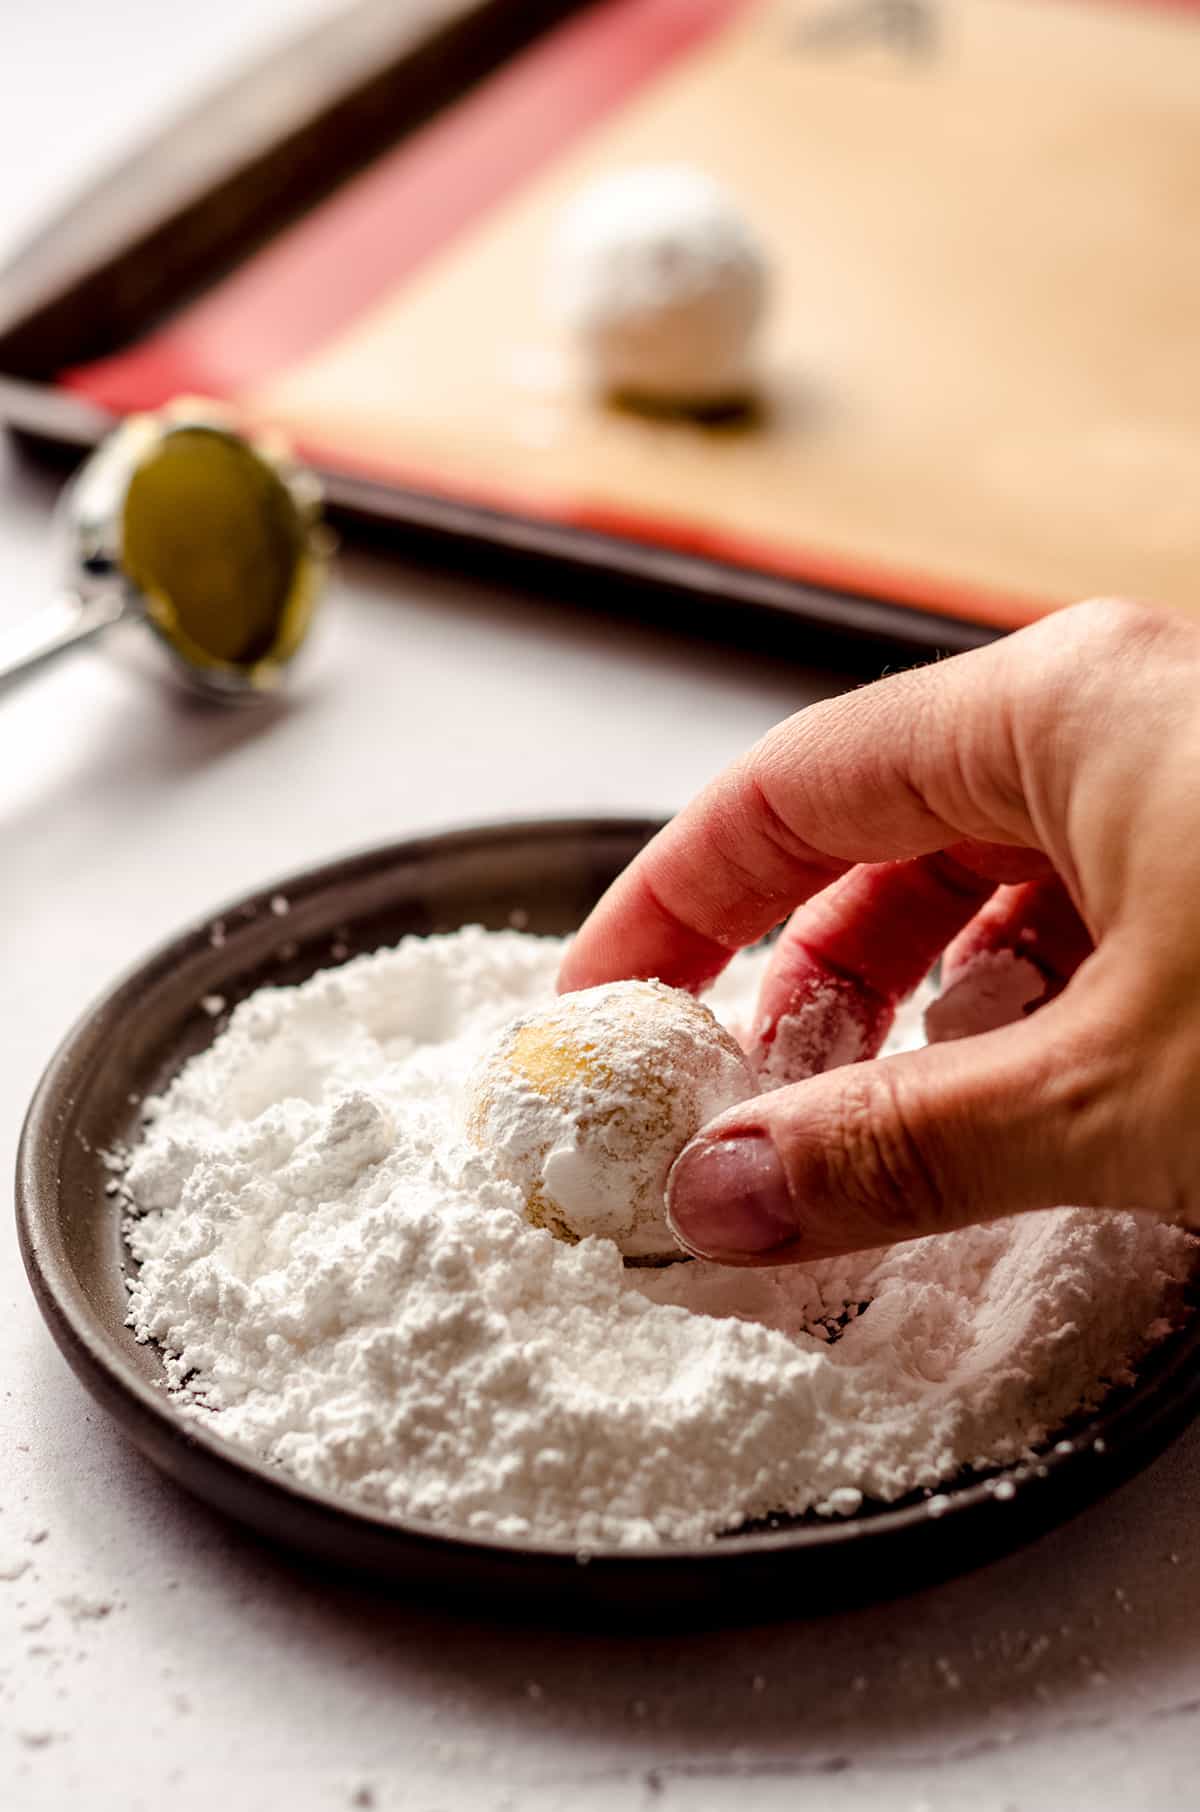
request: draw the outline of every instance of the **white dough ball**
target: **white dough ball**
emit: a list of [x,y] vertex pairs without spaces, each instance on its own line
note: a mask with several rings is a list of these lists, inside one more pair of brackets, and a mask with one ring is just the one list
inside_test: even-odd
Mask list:
[[752,343],[766,301],[767,267],[763,252],[733,199],[704,172],[682,164],[632,168],[604,177],[582,191],[564,215],[551,253],[551,298],[600,389],[636,400],[673,407],[710,407],[746,400],[752,389]]
[[467,1085],[467,1130],[473,1142],[491,1155],[500,1174],[522,1192],[525,1218],[571,1243],[593,1234],[611,1238],[629,1258],[678,1258],[679,1250],[666,1223],[665,1193],[668,1171],[685,1144],[709,1119],[757,1092],[742,1050],[706,1007],[690,995],[655,981],[608,984],[564,996],[548,1010],[519,1018],[506,1028]]

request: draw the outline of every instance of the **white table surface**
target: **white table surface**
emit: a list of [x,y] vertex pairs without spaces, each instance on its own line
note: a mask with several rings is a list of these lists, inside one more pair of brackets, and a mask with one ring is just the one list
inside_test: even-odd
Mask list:
[[[1184,1807],[1200,1800],[1200,1569],[1195,1538],[1200,1432],[1183,1439],[1139,1480],[1030,1550],[947,1586],[881,1606],[768,1628],[650,1639],[568,1635],[412,1609],[370,1590],[325,1584],[182,1495],[135,1455],[73,1380],[38,1318],[8,1229],[0,1241],[0,1803],[16,1812],[72,1807],[87,1812],[303,1812],[358,1806],[444,1812],[841,1806],[849,1812]],[[506,815],[670,809],[770,722],[839,681],[811,672],[351,555],[308,669],[285,711],[259,718],[201,708],[159,686],[135,643],[75,656],[0,707],[0,842],[6,927],[0,1025],[0,1164],[10,1173],[21,1113],[46,1057],[84,1003],[144,948],[205,908],[270,876],[378,839]],[[0,0],[0,252],[93,165],[241,51],[318,8],[314,0],[205,0],[204,7]],[[51,481],[0,453],[0,622],[36,602],[51,576]]]

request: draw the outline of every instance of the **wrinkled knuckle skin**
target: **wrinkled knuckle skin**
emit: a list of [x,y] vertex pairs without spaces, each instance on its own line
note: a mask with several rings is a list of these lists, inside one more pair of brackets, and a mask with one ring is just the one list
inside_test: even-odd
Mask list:
[[798,865],[812,858],[812,849],[791,827],[773,803],[767,781],[749,764],[744,773],[744,802],[751,814],[756,836],[761,843],[783,862]]
[[831,1197],[842,1202],[856,1229],[881,1244],[927,1234],[940,1217],[941,1198],[925,1151],[906,1111],[903,1093],[887,1063],[852,1066],[840,1072],[835,1120],[828,1130],[827,1162]]
[[1161,610],[1139,602],[1118,598],[1094,598],[1074,606],[1047,619],[1047,626],[1070,657],[1084,656],[1089,661],[1099,661],[1104,666],[1148,649],[1165,636],[1172,637],[1178,628],[1177,620]]
[[704,867],[712,874],[727,877],[734,885],[742,901],[755,904],[770,914],[776,922],[785,916],[791,899],[786,880],[787,865],[769,843],[758,837],[748,851],[745,823],[738,815],[727,813],[713,816],[705,831],[703,846]]

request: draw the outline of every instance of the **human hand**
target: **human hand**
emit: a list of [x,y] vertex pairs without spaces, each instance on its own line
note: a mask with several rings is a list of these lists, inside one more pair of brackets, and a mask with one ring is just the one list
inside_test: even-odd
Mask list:
[[[724,1113],[687,1145],[672,1171],[668,1201],[673,1228],[688,1250],[735,1265],[794,1262],[884,1244],[1055,1203],[1133,1208],[1200,1223],[1200,632],[1184,621],[1134,605],[1100,602],[1077,606],[983,649],[815,705],[776,727],[673,820],[612,886],[571,945],[559,978],[562,991],[637,976],[697,989],[791,912],[763,982],[750,1052],[765,1083],[805,1075]],[[947,987],[995,952],[1020,952],[1042,978],[1036,1012],[955,1042],[873,1061],[883,1041],[896,1005],[943,952]]]

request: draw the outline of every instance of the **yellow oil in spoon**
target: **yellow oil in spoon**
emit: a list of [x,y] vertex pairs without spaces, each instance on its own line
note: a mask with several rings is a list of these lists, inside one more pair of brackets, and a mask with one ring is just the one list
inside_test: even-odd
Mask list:
[[142,598],[147,618],[190,667],[235,670],[241,680],[265,686],[299,646],[307,633],[319,587],[321,561],[313,556],[312,529],[279,472],[254,446],[214,426],[181,425],[152,442],[130,476],[120,513],[121,569]]

